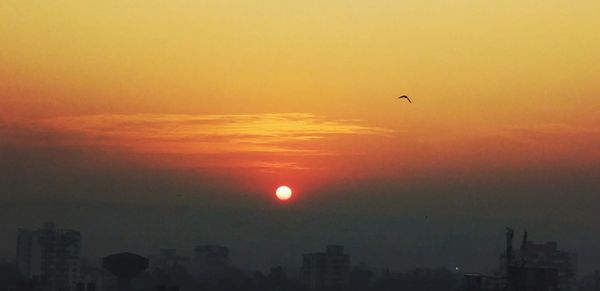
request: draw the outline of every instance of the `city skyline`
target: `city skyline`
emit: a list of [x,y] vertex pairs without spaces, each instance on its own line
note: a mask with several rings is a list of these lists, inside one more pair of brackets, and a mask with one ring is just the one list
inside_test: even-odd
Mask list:
[[[506,227],[505,251],[498,255],[499,263],[496,269],[483,273],[463,270],[459,267],[416,267],[399,272],[388,267],[371,266],[363,261],[357,262],[353,261],[343,245],[327,245],[324,251],[301,254],[301,266],[270,265],[268,276],[263,275],[266,270],[242,269],[230,260],[228,247],[217,245],[195,245],[192,256],[182,255],[172,248],[161,248],[146,257],[128,251],[105,255],[100,265],[98,260],[81,257],[81,231],[59,228],[52,222],[46,222],[36,230],[20,228],[17,233],[18,248],[14,267],[23,276],[18,281],[16,291],[28,290],[26,286],[36,286],[60,291],[67,290],[89,291],[114,289],[130,291],[135,289],[171,286],[185,290],[205,289],[228,290],[253,290],[256,284],[269,288],[300,290],[370,290],[374,288],[397,288],[403,284],[425,290],[454,290],[459,287],[468,290],[504,290],[502,286],[511,286],[517,290],[528,284],[549,290],[574,290],[580,282],[584,286],[590,284],[590,275],[582,276],[582,281],[578,282],[577,254],[558,247],[556,240],[537,244],[529,238],[525,230],[519,248],[513,245],[514,229]],[[0,275],[1,288],[9,287],[16,282],[6,284],[9,277],[10,263],[2,261],[0,267],[5,270]],[[596,289],[599,280],[597,269],[591,278],[596,280]]]
[[[83,256],[95,257],[128,249],[141,254],[164,246],[190,250],[195,243],[227,245],[241,256],[241,265],[259,269],[295,263],[293,254],[310,252],[329,244],[342,244],[359,260],[398,269],[420,266],[443,266],[482,270],[493,267],[485,258],[503,249],[487,242],[501,241],[504,226],[530,230],[534,240],[555,240],[580,255],[578,265],[587,272],[599,268],[600,174],[600,50],[598,1],[432,1],[245,1],[168,1],[86,2],[71,0],[26,2],[9,0],[0,2],[0,242],[0,257],[12,257],[17,245],[13,238],[17,227],[34,227],[50,219],[66,228],[83,230]],[[281,185],[291,188],[282,193],[287,200],[277,200],[276,191]]]

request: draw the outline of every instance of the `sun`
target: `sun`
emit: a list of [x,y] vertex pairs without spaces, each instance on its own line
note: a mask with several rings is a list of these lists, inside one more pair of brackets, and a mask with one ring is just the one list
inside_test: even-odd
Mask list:
[[275,193],[277,198],[282,201],[285,201],[291,198],[292,194],[292,191],[290,187],[286,186],[281,186],[279,187],[278,187]]

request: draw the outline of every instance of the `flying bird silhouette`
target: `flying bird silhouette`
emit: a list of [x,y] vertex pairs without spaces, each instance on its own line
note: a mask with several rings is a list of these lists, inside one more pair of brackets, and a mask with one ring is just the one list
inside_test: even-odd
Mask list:
[[410,102],[408,103],[412,103],[409,97],[405,95],[403,95],[399,97],[396,98],[399,99],[405,98]]

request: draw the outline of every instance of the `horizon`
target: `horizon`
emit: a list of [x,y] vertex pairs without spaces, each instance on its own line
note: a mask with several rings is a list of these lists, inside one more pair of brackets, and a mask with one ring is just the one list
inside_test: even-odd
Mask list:
[[[314,251],[329,243],[344,244],[357,260],[398,268],[411,264],[485,271],[497,265],[496,246],[502,250],[504,226],[529,231],[533,242],[557,241],[560,247],[577,253],[581,276],[600,267],[600,237],[595,222],[600,221],[600,68],[600,1],[529,1],[512,2],[444,1],[279,1],[172,1],[84,2],[73,0],[25,2],[8,0],[0,2],[0,242],[0,257],[15,252],[15,229],[54,220],[59,226],[85,231],[83,255],[116,252],[120,247],[146,253],[166,243],[182,248],[193,241],[214,240],[239,252],[241,264],[262,269],[275,261],[294,262],[303,251]],[[290,200],[277,199],[276,188],[288,185]]]

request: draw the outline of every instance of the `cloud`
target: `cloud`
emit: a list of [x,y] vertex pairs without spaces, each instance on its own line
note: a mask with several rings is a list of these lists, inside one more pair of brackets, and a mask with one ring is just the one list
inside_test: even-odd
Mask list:
[[223,174],[235,170],[238,174],[277,173],[282,176],[290,171],[312,172],[317,180],[327,175],[336,176],[331,178],[350,177],[363,179],[385,177],[406,183],[412,177],[445,177],[449,175],[464,176],[483,172],[514,171],[519,169],[572,168],[596,164],[600,156],[599,140],[600,131],[587,123],[543,123],[519,125],[474,125],[467,127],[431,125],[409,130],[400,128],[396,130],[366,125],[359,120],[334,120],[309,113],[281,113],[277,114],[213,115],[169,114],[107,114],[58,117],[26,121],[0,122],[0,145],[12,144],[16,148],[31,146],[47,149],[86,151],[96,156],[107,156],[126,163],[133,161],[154,166]]
[[[20,121],[6,122],[0,127],[0,133],[7,138],[3,142],[19,146],[36,146],[66,148],[87,148],[138,154],[191,155],[233,155],[245,154],[249,155],[266,154],[297,155],[335,155],[335,151],[319,146],[312,141],[331,139],[337,136],[388,136],[392,131],[384,128],[361,125],[358,120],[330,120],[308,113],[280,113],[276,114],[215,115],[157,114],[110,114],[58,117],[24,122]],[[267,166],[282,168],[305,169],[305,166],[285,161],[245,161],[245,167],[263,168]]]

